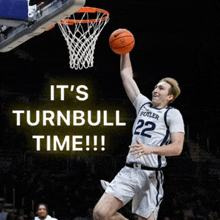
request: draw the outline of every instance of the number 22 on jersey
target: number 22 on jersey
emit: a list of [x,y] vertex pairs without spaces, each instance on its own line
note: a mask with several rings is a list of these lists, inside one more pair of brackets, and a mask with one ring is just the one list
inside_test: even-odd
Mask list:
[[141,135],[146,137],[151,138],[151,135],[148,134],[148,131],[152,131],[156,128],[156,124],[154,122],[148,121],[145,122],[143,119],[141,119],[137,122],[137,126],[134,132],[134,135]]

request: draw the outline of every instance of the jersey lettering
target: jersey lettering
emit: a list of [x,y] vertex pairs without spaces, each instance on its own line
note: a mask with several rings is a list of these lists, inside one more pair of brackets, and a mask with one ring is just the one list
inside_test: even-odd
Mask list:
[[140,116],[150,117],[155,119],[158,120],[159,119],[159,115],[149,111],[141,111]]

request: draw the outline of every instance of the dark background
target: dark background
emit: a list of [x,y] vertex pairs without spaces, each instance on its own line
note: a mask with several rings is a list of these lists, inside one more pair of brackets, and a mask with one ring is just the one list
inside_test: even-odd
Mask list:
[[[71,84],[86,84],[92,91],[87,105],[94,109],[96,105],[108,109],[120,109],[123,117],[127,122],[127,126],[121,129],[114,127],[107,138],[106,152],[85,155],[83,160],[79,153],[74,156],[67,152],[60,161],[59,169],[61,174],[68,167],[69,174],[76,172],[77,168],[86,166],[85,172],[96,185],[99,179],[108,178],[115,175],[123,164],[131,138],[131,130],[135,112],[124,91],[120,78],[119,65],[120,57],[111,51],[108,44],[109,35],[116,29],[125,28],[131,31],[135,37],[135,46],[131,54],[131,58],[135,79],[142,93],[149,97],[155,84],[163,77],[173,77],[179,82],[182,93],[172,105],[180,110],[183,116],[186,128],[186,141],[182,155],[178,158],[168,158],[168,167],[165,176],[165,201],[161,208],[160,219],[168,215],[172,219],[182,219],[183,208],[195,207],[198,197],[202,196],[205,201],[206,216],[213,209],[214,205],[210,205],[210,190],[218,196],[219,188],[219,161],[220,157],[219,138],[220,131],[219,120],[219,81],[220,58],[219,49],[219,13],[220,5],[218,1],[174,1],[170,0],[160,1],[144,1],[118,0],[108,1],[88,0],[85,5],[104,9],[110,12],[110,21],[103,30],[97,41],[94,58],[94,67],[86,70],[73,70],[69,68],[68,52],[66,43],[58,27],[35,37],[9,52],[0,54],[1,110],[1,147],[2,157],[10,151],[25,154],[23,168],[32,164],[31,174],[48,168],[50,163],[52,164],[47,173],[58,173],[55,160],[46,153],[35,154],[35,149],[29,145],[29,137],[26,130],[16,128],[10,110],[17,106],[38,108],[44,104],[44,99],[48,100],[49,84],[58,84],[66,80]],[[111,163],[105,162],[112,172],[106,173],[106,166],[98,166],[103,156],[110,158]],[[182,202],[178,205],[181,214],[177,217],[170,207],[175,206],[175,199]],[[2,172],[7,176],[9,172],[15,173],[15,167],[10,166]],[[58,209],[54,201],[45,198],[45,191],[43,191],[44,198],[54,209]],[[95,173],[90,171],[89,161],[82,163],[87,157],[95,167]],[[72,102],[66,102],[66,106],[62,103],[56,103],[69,110]],[[42,169],[38,161],[40,157],[44,157],[45,165],[42,161]],[[81,107],[81,103],[74,102],[73,106]],[[36,202],[40,200],[39,195],[33,198]],[[38,173],[32,179],[34,180],[42,175]],[[31,164],[27,159],[28,154],[32,160]],[[3,181],[1,186],[8,185]],[[201,194],[202,189],[208,192]],[[12,187],[17,187],[16,181]],[[91,196],[91,190],[86,196]],[[185,187],[192,182],[192,186]],[[111,169],[112,163],[116,165]],[[97,192],[98,197],[102,194]],[[33,4],[38,2],[33,0]],[[94,161],[90,158],[95,157]]]

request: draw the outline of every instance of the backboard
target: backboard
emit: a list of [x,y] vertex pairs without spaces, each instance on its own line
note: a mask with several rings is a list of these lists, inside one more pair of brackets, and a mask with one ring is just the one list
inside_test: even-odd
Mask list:
[[45,31],[53,25],[57,23],[63,19],[69,16],[84,6],[86,0],[54,0],[50,1],[47,5],[43,3],[39,5],[29,6],[29,0],[10,0],[8,1],[0,0],[0,52],[7,52],[11,50],[35,36],[39,35]]

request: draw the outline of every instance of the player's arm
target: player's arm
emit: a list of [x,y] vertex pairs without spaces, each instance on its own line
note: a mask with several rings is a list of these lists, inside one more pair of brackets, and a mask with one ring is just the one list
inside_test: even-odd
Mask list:
[[171,144],[165,145],[166,146],[154,147],[152,149],[152,154],[156,154],[164,156],[179,156],[181,153],[183,148],[184,140],[184,133],[180,132],[175,132],[171,133]]
[[124,55],[121,55],[120,68],[121,76],[124,87],[127,94],[131,102],[134,103],[135,100],[140,93],[139,89],[136,83],[133,78],[133,72],[129,53],[128,53]]
[[137,141],[137,144],[128,146],[132,149],[128,152],[134,155],[136,154],[138,155],[137,158],[138,158],[144,155],[155,154],[163,156],[179,156],[181,153],[183,148],[184,140],[184,133],[182,132],[174,132],[172,133],[171,134],[171,144],[166,145],[164,146],[160,146],[150,147],[141,143],[140,141]]

